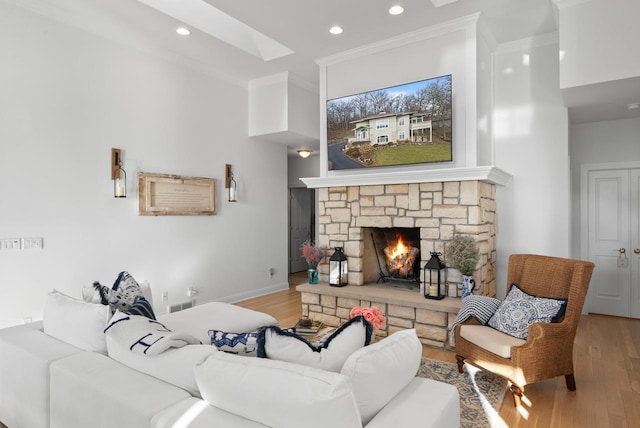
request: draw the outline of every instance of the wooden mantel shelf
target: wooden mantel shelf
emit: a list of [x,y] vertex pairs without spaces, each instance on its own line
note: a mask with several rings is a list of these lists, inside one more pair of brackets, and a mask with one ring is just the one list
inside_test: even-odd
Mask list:
[[320,283],[315,285],[305,284],[301,284],[296,286],[297,291],[309,293],[355,299],[362,299],[382,303],[411,307],[439,312],[459,313],[461,300],[460,298],[446,297],[441,300],[436,300],[428,299],[421,295],[419,291],[397,287],[374,284],[367,284],[360,286],[348,285],[344,287],[337,287],[331,286],[325,283]]
[[351,186],[397,184],[439,182],[476,180],[504,186],[511,180],[512,176],[508,173],[494,166],[480,166],[474,167],[440,169],[411,171],[400,171],[343,175],[334,175],[323,177],[308,177],[299,179],[309,188],[315,188]]

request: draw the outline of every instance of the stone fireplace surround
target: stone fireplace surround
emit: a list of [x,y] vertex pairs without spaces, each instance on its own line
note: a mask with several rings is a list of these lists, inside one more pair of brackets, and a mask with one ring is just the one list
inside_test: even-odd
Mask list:
[[[297,287],[302,294],[303,315],[322,320],[325,324],[337,326],[346,321],[353,306],[379,306],[387,319],[376,334],[384,337],[400,329],[415,328],[423,344],[449,350],[448,333],[459,309],[460,297],[447,297],[440,301],[425,299],[420,291],[375,284],[365,272],[372,269],[378,271],[375,259],[368,258],[366,228],[414,227],[420,230],[421,269],[426,262],[431,251],[444,252],[446,244],[457,233],[473,236],[477,242],[481,257],[473,276],[476,282],[475,294],[495,296],[496,222],[495,183],[490,180],[475,179],[450,181],[432,181],[407,183],[373,184],[318,187],[319,244],[331,247],[343,247],[348,260],[348,286],[340,288],[328,286],[328,264],[320,264],[320,285],[301,285]],[[446,280],[457,285],[462,281],[459,272],[448,268]]]

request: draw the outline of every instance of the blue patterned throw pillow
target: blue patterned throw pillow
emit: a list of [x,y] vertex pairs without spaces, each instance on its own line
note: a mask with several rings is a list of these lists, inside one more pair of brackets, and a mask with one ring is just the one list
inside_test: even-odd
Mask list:
[[111,288],[100,284],[98,281],[94,282],[93,287],[98,291],[101,298],[101,303],[110,306],[114,314],[116,310],[126,311],[136,302],[136,300],[143,296],[142,290],[136,280],[127,272],[124,271],[119,273],[118,277]]
[[516,284],[512,284],[509,293],[493,315],[489,320],[488,325],[497,330],[520,339],[526,340],[528,336],[528,329],[530,325],[541,322],[546,323],[554,322],[563,315],[566,307],[567,299],[558,299],[538,297],[530,295],[518,288]]
[[209,330],[209,334],[211,338],[211,344],[215,346],[222,351],[239,355],[248,356],[257,356],[257,332],[245,333],[233,333],[216,330]]
[[133,304],[133,305],[123,312],[132,315],[138,315],[146,317],[153,320],[156,320],[156,318],[151,305],[144,297],[138,297]]

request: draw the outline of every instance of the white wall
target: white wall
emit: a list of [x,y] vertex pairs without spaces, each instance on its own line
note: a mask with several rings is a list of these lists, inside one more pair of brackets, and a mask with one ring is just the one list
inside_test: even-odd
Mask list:
[[[0,238],[44,237],[44,250],[0,252],[0,327],[19,323],[26,317],[40,319],[47,292],[53,288],[76,296],[96,279],[110,286],[120,270],[127,270],[137,279],[151,281],[156,307],[163,291],[169,292],[170,302],[187,301],[186,288],[191,285],[200,289],[197,300],[238,300],[287,287],[287,163],[285,146],[252,142],[247,136],[247,90],[41,17],[2,3],[0,15],[9,16],[0,27],[0,51],[3,57],[0,76]],[[135,177],[138,171],[218,178],[217,216],[143,217],[136,215],[137,197]],[[128,174],[128,199],[114,199],[110,172],[110,148],[123,148],[124,167]],[[239,200],[236,204],[225,202],[223,181],[224,163],[231,163],[238,182]],[[275,278],[269,279],[268,268],[275,267]]]
[[306,187],[304,183],[299,179],[306,177],[315,177],[319,176],[319,172],[320,166],[319,157],[316,153],[305,159],[298,157],[290,157],[288,160],[288,188],[295,188]]
[[315,149],[319,135],[319,105],[317,88],[311,88],[309,84],[303,82],[287,72],[285,72],[259,79],[255,79],[249,82],[249,136],[269,136],[272,140],[282,143],[289,143],[294,146],[298,145],[302,148],[308,148],[312,141]]
[[525,40],[498,47],[494,57],[494,136],[496,165],[513,175],[513,180],[509,185],[497,188],[498,231],[497,236],[497,294],[503,298],[505,293],[508,256],[515,253],[533,253],[563,257],[569,256],[569,173],[567,112],[563,105],[559,88],[558,44],[552,38],[533,40]]
[[637,46],[640,35],[640,27],[637,20],[640,15],[640,2],[636,0],[592,0],[579,2],[563,0],[556,0],[559,6],[560,49],[564,52],[560,70],[560,88],[568,88],[640,76],[640,57]]
[[640,161],[640,118],[576,124],[571,125],[570,132],[571,171],[572,181],[572,239],[571,243],[572,253],[575,258],[580,258],[580,209],[581,165],[586,164]]
[[288,100],[288,73],[285,72],[259,79],[255,79],[249,82],[249,103],[248,107],[249,115],[249,136],[256,136],[284,131],[288,130],[289,123],[288,118],[289,107]]

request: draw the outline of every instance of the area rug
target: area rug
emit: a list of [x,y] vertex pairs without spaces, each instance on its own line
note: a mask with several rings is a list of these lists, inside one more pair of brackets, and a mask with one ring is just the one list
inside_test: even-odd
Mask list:
[[457,387],[460,397],[460,424],[461,428],[481,428],[498,426],[500,421],[499,412],[507,386],[506,380],[494,374],[482,371],[465,363],[463,374],[458,373],[456,364],[423,358],[417,376],[448,383]]

